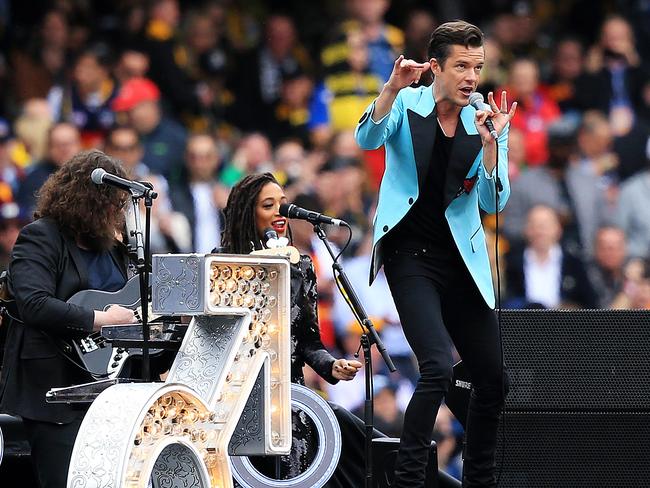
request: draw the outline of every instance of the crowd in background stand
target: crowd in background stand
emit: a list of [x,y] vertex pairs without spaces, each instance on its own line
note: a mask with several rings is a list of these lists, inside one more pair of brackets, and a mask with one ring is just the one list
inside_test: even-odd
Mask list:
[[[502,303],[507,307],[568,308],[650,308],[650,79],[648,72],[650,41],[650,3],[627,0],[575,1],[540,0],[504,1],[332,0],[325,2],[242,0],[127,0],[108,2],[53,0],[36,9],[25,3],[0,1],[0,267],[5,267],[19,228],[31,220],[37,191],[49,175],[79,150],[96,146],[122,160],[133,178],[152,181],[160,195],[153,208],[153,252],[208,252],[218,245],[229,188],[250,172],[272,171],[285,187],[289,199],[301,206],[342,218],[353,226],[352,242],[343,252],[344,267],[400,370],[389,377],[382,360],[375,356],[376,424],[389,435],[399,436],[403,411],[418,373],[383,276],[368,288],[371,219],[383,168],[383,150],[361,152],[352,134],[363,109],[378,95],[399,53],[424,62],[428,37],[438,23],[462,17],[484,29],[486,61],[479,90],[505,90],[520,104],[510,132],[509,154],[512,195],[499,223],[499,247],[495,249],[495,217],[485,216],[489,253],[500,262]],[[331,260],[307,223],[292,222],[294,244],[313,258],[318,277],[320,322],[326,347],[351,357],[358,351],[359,329],[332,281]],[[435,431],[441,467],[458,474],[462,432],[450,412],[442,408]],[[307,380],[329,398],[351,410],[363,407],[363,376],[332,388],[319,382],[315,375]],[[329,238],[340,250],[348,237],[345,230],[328,230]]]

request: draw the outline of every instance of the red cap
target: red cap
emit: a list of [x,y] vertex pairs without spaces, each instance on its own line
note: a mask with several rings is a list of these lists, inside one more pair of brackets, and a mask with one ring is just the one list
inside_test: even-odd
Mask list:
[[157,86],[150,80],[146,78],[132,78],[125,82],[121,88],[117,96],[112,103],[113,110],[118,111],[126,111],[130,110],[140,103],[146,101],[158,101],[160,98],[160,92]]

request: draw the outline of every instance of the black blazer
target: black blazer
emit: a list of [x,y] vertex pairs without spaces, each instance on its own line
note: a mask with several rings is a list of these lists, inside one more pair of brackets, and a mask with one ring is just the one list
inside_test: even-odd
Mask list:
[[[186,170],[183,168],[183,173],[180,178],[180,181],[170,185],[169,197],[174,210],[183,214],[188,220],[190,226],[192,238],[193,249],[196,249],[196,237],[195,233],[196,223],[196,216],[195,203],[190,184],[187,180]],[[218,215],[221,223],[225,221],[222,209],[217,209]]]
[[[94,316],[93,310],[66,303],[69,298],[77,292],[88,288],[88,269],[74,240],[64,235],[53,220],[43,217],[22,229],[12,252],[12,258],[9,268],[9,290],[15,299],[19,315],[24,323],[12,321],[9,326],[4,358],[0,379],[0,410],[12,414],[35,420],[59,423],[68,423],[82,416],[88,405],[74,406],[62,404],[46,404],[44,395],[51,387],[63,387],[92,381],[92,377],[72,363],[64,353],[63,339],[82,337],[92,331]],[[111,251],[125,278],[127,277],[127,255],[124,246],[117,246]]]
[[[580,258],[562,249],[561,273],[560,292],[561,302],[585,308],[598,308],[597,297],[584,265]],[[507,268],[506,274],[507,302],[521,304],[527,303],[526,296],[524,262],[524,247],[518,247],[509,253],[506,260]]]

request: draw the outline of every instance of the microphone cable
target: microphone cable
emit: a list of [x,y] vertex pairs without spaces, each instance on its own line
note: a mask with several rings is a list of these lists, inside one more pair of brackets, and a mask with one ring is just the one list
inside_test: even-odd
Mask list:
[[495,196],[495,243],[494,247],[495,251],[496,290],[497,321],[498,325],[501,363],[502,389],[502,393],[503,403],[501,411],[501,435],[500,440],[501,447],[499,469],[497,474],[496,485],[498,487],[500,482],[503,469],[506,438],[506,417],[505,413],[506,389],[506,381],[504,354],[504,348],[502,330],[501,284],[499,258],[499,205],[500,201],[499,196],[499,192],[502,187],[499,177],[499,150],[498,137],[495,140],[496,149]]

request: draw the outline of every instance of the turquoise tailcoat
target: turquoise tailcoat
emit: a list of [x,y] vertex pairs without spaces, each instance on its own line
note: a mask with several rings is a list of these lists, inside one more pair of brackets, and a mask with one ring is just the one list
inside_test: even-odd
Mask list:
[[[418,197],[420,188],[424,183],[435,140],[436,128],[436,110],[432,87],[424,86],[416,88],[405,88],[399,92],[389,114],[377,122],[372,120],[374,102],[366,109],[355,130],[356,141],[364,149],[375,149],[385,144],[386,152],[386,168],[382,179],[376,213],[374,219],[373,244],[370,277],[371,284],[382,265],[382,239],[406,214]],[[498,203],[499,211],[503,209],[510,194],[507,159],[508,125],[504,128],[498,139],[498,179],[495,168],[490,175],[485,170],[482,162],[483,154],[481,138],[475,125],[475,109],[469,105],[462,108],[452,147],[445,186],[445,215],[458,250],[486,302],[493,309],[495,305],[495,296],[485,238],[480,216],[479,208],[491,214],[497,211],[496,198],[497,190],[499,195]]]

